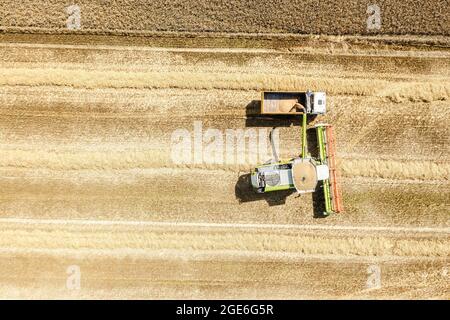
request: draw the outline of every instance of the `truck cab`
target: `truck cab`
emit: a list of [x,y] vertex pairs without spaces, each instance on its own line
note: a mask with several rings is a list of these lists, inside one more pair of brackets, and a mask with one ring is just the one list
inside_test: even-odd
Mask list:
[[325,92],[312,92],[312,102],[311,113],[314,114],[325,114],[326,112],[326,96]]

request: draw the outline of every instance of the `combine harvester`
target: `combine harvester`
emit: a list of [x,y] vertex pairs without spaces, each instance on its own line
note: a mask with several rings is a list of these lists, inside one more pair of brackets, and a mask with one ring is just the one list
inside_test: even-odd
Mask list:
[[279,160],[271,135],[270,139],[272,146],[273,159],[268,162],[253,169],[251,173],[251,184],[256,192],[261,193],[291,189],[295,189],[299,194],[315,192],[319,183],[323,191],[325,204],[324,216],[333,213],[343,212],[342,199],[337,178],[333,130],[332,126],[327,124],[319,124],[315,125],[318,149],[318,158],[313,158],[307,152],[307,116],[323,114],[326,112],[326,94],[322,92],[262,92],[261,115],[302,115],[302,135],[301,156],[285,160]]

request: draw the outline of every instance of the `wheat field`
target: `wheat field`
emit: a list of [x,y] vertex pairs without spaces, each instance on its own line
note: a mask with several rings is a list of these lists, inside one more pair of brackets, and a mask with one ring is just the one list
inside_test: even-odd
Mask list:
[[[353,299],[450,299],[448,274],[450,249],[450,106],[450,47],[446,2],[380,1],[383,28],[375,33],[366,29],[366,1],[268,1],[262,7],[258,1],[77,1],[81,9],[81,30],[67,30],[67,2],[55,0],[21,1],[1,1],[0,14],[0,276],[0,298],[131,299]],[[263,196],[252,193],[247,174],[259,162],[249,155],[238,161],[239,154],[252,149],[237,150],[231,162],[216,163],[206,156],[199,163],[178,163],[173,156],[173,134],[180,129],[195,139],[195,126],[200,122],[203,132],[212,129],[224,138],[227,131],[252,130],[266,134],[273,124],[252,120],[257,116],[261,90],[303,90],[308,89],[327,92],[328,113],[309,123],[326,122],[334,125],[345,212],[318,219],[316,196],[284,194]],[[301,135],[298,123],[279,123],[280,157],[298,155]],[[371,288],[366,284],[374,266],[382,271],[381,288]],[[75,265],[81,273],[80,287],[72,289],[67,282]],[[188,158],[195,159],[197,150],[193,147],[185,152]]]
[[92,1],[80,0],[69,2],[58,0],[25,0],[18,4],[12,0],[1,0],[1,29],[9,31],[38,32],[42,30],[46,32],[64,32],[67,20],[66,7],[75,4],[81,8],[81,30],[98,33],[145,33],[157,31],[179,32],[269,33],[336,34],[374,34],[374,31],[367,30],[368,5],[375,4],[380,8],[382,23],[382,27],[375,34],[449,35],[448,2],[444,0],[421,1],[405,0],[400,2],[395,0],[381,0],[371,3],[361,0],[353,1],[347,0],[343,1],[333,0],[324,1],[304,0],[259,1],[255,0],[211,1],[204,0],[194,1],[170,1],[120,0],[114,1],[96,0]]

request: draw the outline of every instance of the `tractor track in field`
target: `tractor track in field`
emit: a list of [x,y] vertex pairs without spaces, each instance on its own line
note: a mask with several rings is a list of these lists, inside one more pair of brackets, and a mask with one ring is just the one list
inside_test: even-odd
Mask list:
[[116,225],[123,226],[140,226],[184,228],[188,227],[230,229],[230,228],[247,229],[300,230],[351,231],[358,231],[400,233],[415,233],[450,234],[450,228],[426,227],[378,227],[338,225],[313,225],[277,224],[266,224],[262,223],[258,224],[240,223],[216,223],[194,222],[174,222],[117,220],[92,220],[48,219],[29,219],[7,218],[0,218],[0,223],[24,224],[39,225],[56,225],[105,226],[112,226]]
[[[147,52],[199,53],[234,54],[272,54],[297,55],[313,54],[318,56],[323,55],[328,55],[332,52],[333,56],[372,57],[377,56],[391,58],[397,57],[418,58],[448,59],[450,56],[449,52],[442,50],[437,50],[401,51],[388,48],[369,51],[359,48],[350,48],[346,47],[342,48],[317,48],[313,49],[300,47],[292,49],[274,48],[250,48],[240,47],[232,48],[210,47],[188,47],[184,48],[176,47],[157,47],[133,46],[132,50],[138,52],[140,51]],[[92,44],[87,45],[42,43],[33,43],[10,42],[6,43],[0,43],[0,47],[9,48],[44,49],[54,49],[59,50],[66,49],[86,51],[94,50],[97,51],[130,51],[130,49],[120,45]]]

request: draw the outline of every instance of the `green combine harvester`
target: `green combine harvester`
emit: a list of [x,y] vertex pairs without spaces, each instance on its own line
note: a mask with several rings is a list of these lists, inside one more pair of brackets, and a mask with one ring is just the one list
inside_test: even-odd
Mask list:
[[283,190],[294,189],[300,194],[315,192],[318,185],[323,189],[325,205],[324,215],[342,212],[343,210],[341,197],[337,179],[335,157],[333,127],[327,124],[319,124],[315,125],[318,149],[318,158],[311,157],[307,152],[307,114],[322,114],[326,113],[325,92],[262,92],[261,114],[280,115],[302,115],[302,135],[301,156],[279,161],[274,145],[271,133],[270,138],[272,146],[273,159],[268,162],[253,169],[251,173],[251,183],[254,190],[259,193],[263,193]]

